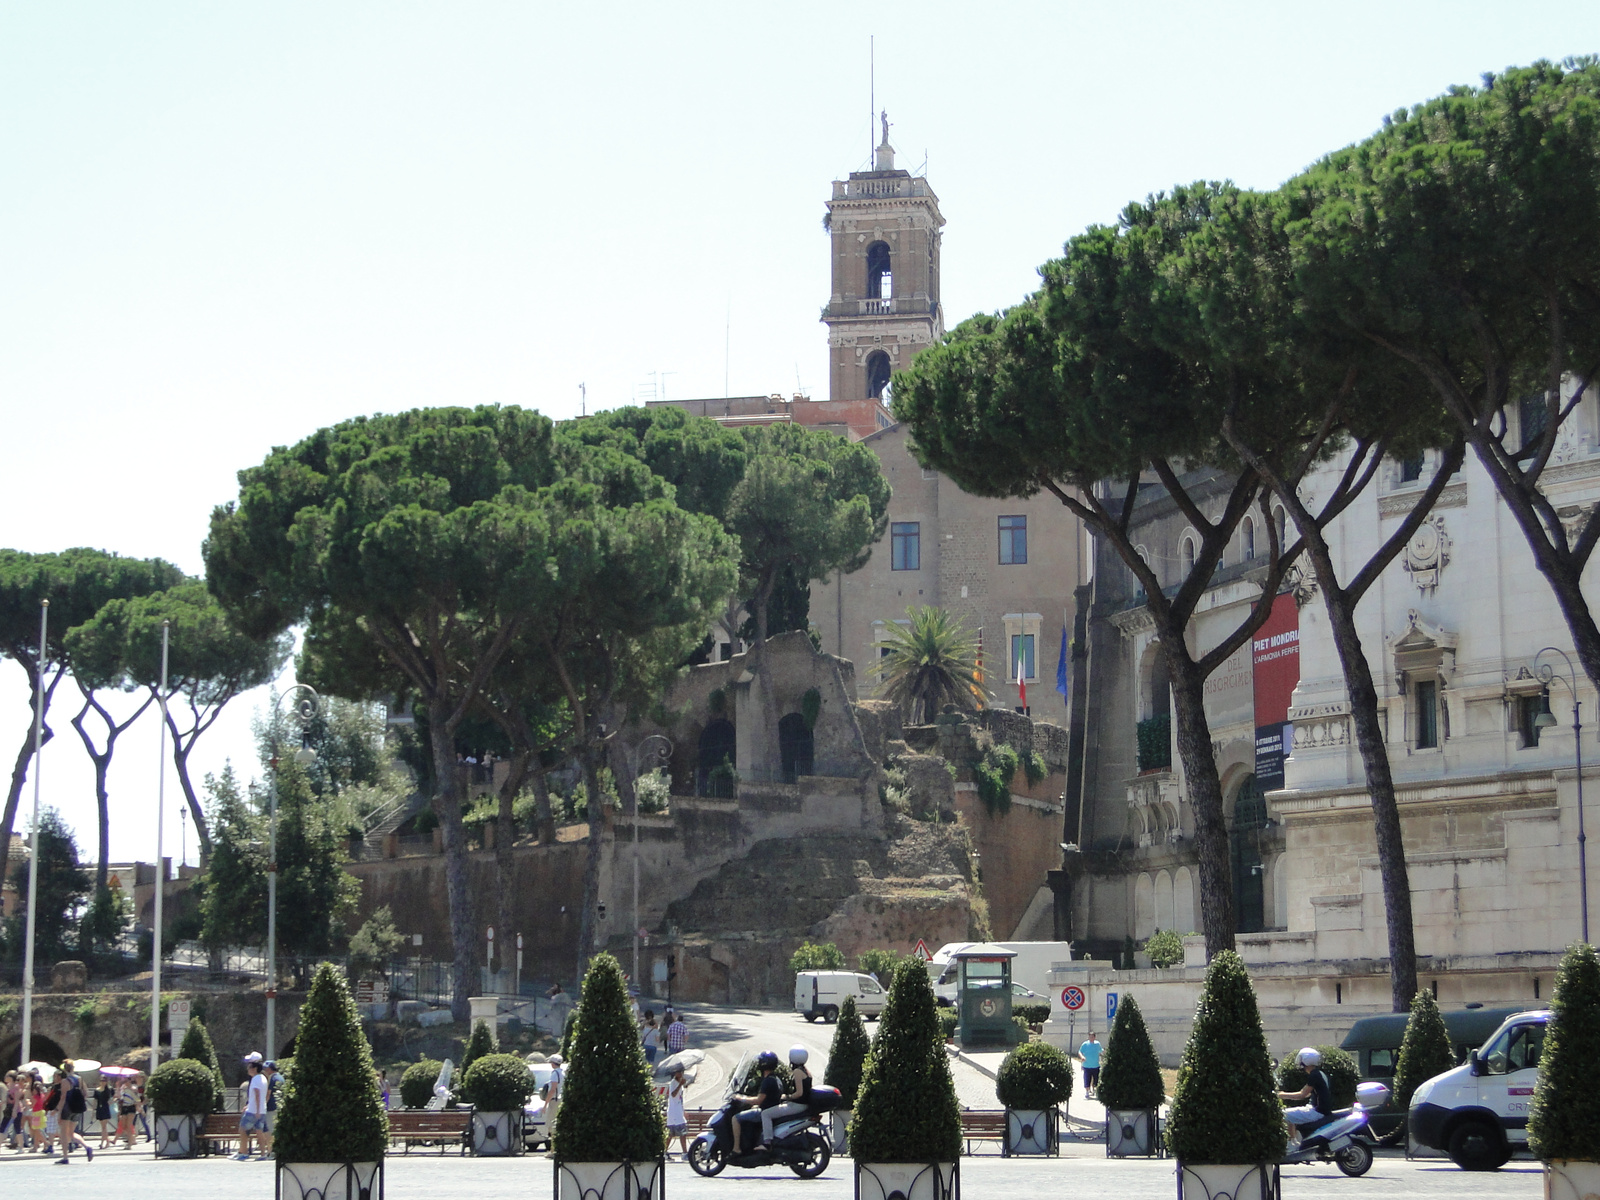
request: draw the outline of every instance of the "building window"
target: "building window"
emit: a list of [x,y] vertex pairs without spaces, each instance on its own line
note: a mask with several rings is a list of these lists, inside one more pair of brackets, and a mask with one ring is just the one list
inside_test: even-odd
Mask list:
[[1516,700],[1518,726],[1521,738],[1521,748],[1533,748],[1539,745],[1542,728],[1537,718],[1550,714],[1548,688],[1537,694],[1521,696]]
[[1435,748],[1439,745],[1438,732],[1438,684],[1434,679],[1417,682],[1415,689],[1417,729],[1415,746],[1419,749]]
[[1526,450],[1536,445],[1542,437],[1549,423],[1549,408],[1545,392],[1537,392],[1521,398],[1518,402],[1518,415],[1521,449]]
[[1278,545],[1280,552],[1286,547],[1286,539],[1287,521],[1285,508],[1278,506],[1273,511],[1273,517],[1276,528]]
[[1014,682],[1017,675],[1019,659],[1022,665],[1022,673],[1025,680],[1031,682],[1037,680],[1035,657],[1035,647],[1036,635],[1032,633],[1012,634],[1010,639],[1011,649],[1008,671],[1009,678]]
[[1242,522],[1241,537],[1241,547],[1242,561],[1253,561],[1256,556],[1255,526],[1252,517],[1246,516]]
[[920,569],[920,522],[902,522],[891,524],[892,569],[898,571],[904,570],[913,571]]
[[1004,565],[1017,565],[1026,564],[1028,560],[1027,533],[1027,517],[1022,515],[999,516],[999,564]]
[[891,367],[888,355],[883,350],[875,350],[866,359],[865,368],[867,375],[867,391],[870,398],[883,399],[891,374]]
[[867,249],[867,298],[888,300],[892,298],[892,276],[890,247],[884,242],[878,241],[871,244]]
[[1194,571],[1196,560],[1196,547],[1193,539],[1186,536],[1182,539],[1180,559],[1183,579],[1187,579]]
[[1414,456],[1402,460],[1400,466],[1400,483],[1406,483],[1420,481],[1423,472],[1424,462],[1424,456],[1420,452]]

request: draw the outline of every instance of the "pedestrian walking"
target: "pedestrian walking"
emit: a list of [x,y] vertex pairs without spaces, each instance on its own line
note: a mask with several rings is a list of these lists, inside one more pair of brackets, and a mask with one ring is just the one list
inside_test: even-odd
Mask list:
[[239,1121],[240,1137],[240,1152],[233,1157],[241,1162],[251,1158],[252,1141],[259,1145],[259,1157],[265,1159],[270,1150],[271,1140],[267,1119],[268,1081],[263,1074],[262,1057],[259,1052],[252,1052],[245,1060],[248,1076],[246,1087],[245,1102],[241,1109]]
[[99,1149],[105,1150],[112,1140],[115,1129],[112,1109],[114,1097],[114,1090],[110,1081],[102,1076],[99,1085],[92,1093],[94,1102],[94,1115],[99,1127],[100,1139]]
[[680,1015],[671,1014],[671,1023],[666,1029],[665,1033],[667,1046],[669,1054],[674,1054],[686,1048],[688,1043],[688,1030]]
[[118,1117],[116,1139],[123,1141],[123,1150],[132,1149],[137,1133],[137,1116],[141,1102],[141,1098],[133,1078],[124,1078],[117,1090],[116,1100]]
[[[546,1087],[544,1118],[547,1136],[553,1138],[556,1125],[556,1117],[561,1101],[565,1075],[563,1067],[563,1056],[556,1052],[550,1056],[549,1061],[552,1072]],[[549,1154],[552,1158],[554,1154],[553,1142]]]
[[684,1096],[687,1085],[684,1068],[678,1067],[667,1087],[667,1108],[666,1115],[667,1145],[670,1151],[671,1140],[675,1137],[679,1140],[680,1151],[686,1160],[688,1153],[688,1126],[684,1103]]
[[647,1062],[653,1064],[656,1060],[660,1036],[660,1031],[652,1010],[646,1009],[643,1016],[643,1027],[641,1041]]
[[93,1160],[93,1149],[77,1132],[78,1121],[87,1113],[88,1105],[80,1077],[76,1074],[74,1061],[67,1059],[60,1064],[55,1086],[58,1098],[56,1107],[57,1129],[62,1155],[56,1165],[70,1165],[70,1155],[75,1143],[84,1149],[88,1162]]

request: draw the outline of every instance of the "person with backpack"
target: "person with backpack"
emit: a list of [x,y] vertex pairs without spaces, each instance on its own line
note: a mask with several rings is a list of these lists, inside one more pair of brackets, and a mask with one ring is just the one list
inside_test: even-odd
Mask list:
[[62,1155],[56,1165],[70,1165],[70,1152],[75,1141],[82,1147],[89,1162],[93,1160],[93,1149],[76,1131],[77,1124],[88,1108],[80,1077],[75,1072],[75,1064],[68,1058],[61,1063],[54,1087],[56,1103],[55,1114]]
[[263,1061],[259,1052],[252,1052],[246,1059],[248,1076],[244,1103],[239,1117],[240,1151],[233,1157],[241,1162],[251,1158],[252,1140],[259,1144],[259,1157],[264,1159],[271,1150],[271,1136],[268,1130],[267,1112],[268,1082],[262,1071]]
[[275,1121],[280,1092],[284,1083],[284,1077],[279,1070],[276,1061],[269,1061],[264,1064],[263,1072],[267,1078],[267,1097],[266,1102],[267,1124],[267,1139],[261,1158],[272,1159],[271,1140],[275,1133]]

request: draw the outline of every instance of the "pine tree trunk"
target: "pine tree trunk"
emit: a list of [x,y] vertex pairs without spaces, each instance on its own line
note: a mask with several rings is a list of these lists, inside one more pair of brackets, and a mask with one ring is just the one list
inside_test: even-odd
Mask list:
[[599,786],[596,749],[591,745],[584,748],[581,759],[588,804],[588,842],[580,914],[577,977],[581,983],[588,962],[598,948],[604,934],[598,928],[599,880],[604,822],[604,808]]
[[513,927],[514,861],[513,851],[516,838],[514,804],[528,773],[528,754],[514,754],[509,762],[507,776],[499,791],[495,852],[497,892],[497,942],[503,971],[507,957],[515,952]]
[[1195,840],[1201,897],[1202,922],[1208,960],[1221,951],[1235,949],[1236,921],[1228,839],[1221,786],[1204,706],[1204,678],[1186,649],[1181,632],[1162,632],[1161,643],[1171,677],[1178,753],[1183,767],[1185,791],[1194,814]]
[[[27,733],[15,760],[3,814],[0,818],[0,882],[6,878],[11,838],[15,825],[15,818],[34,748],[33,724],[30,716]],[[18,662],[27,674],[31,695],[37,687],[37,674],[27,661],[19,658]],[[44,706],[46,715],[56,685],[65,675],[58,670],[56,677],[45,691]],[[42,742],[47,745],[54,735],[46,720],[42,729]]]
[[446,883],[452,946],[452,1018],[464,1024],[470,1020],[476,938],[468,886],[466,846],[461,807],[460,782],[454,747],[453,729],[449,726],[450,706],[444,699],[429,703],[430,738],[435,777],[434,810],[439,819],[446,862]]
[[532,785],[534,791],[538,832],[538,841],[540,845],[550,845],[556,842],[556,826],[551,804],[546,772],[542,767],[536,767],[533,772]]

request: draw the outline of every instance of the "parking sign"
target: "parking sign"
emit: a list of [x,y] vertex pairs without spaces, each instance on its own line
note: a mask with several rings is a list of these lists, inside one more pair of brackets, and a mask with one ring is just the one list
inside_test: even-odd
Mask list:
[[1118,993],[1112,992],[1106,993],[1106,1017],[1108,1024],[1114,1020],[1118,1004]]

